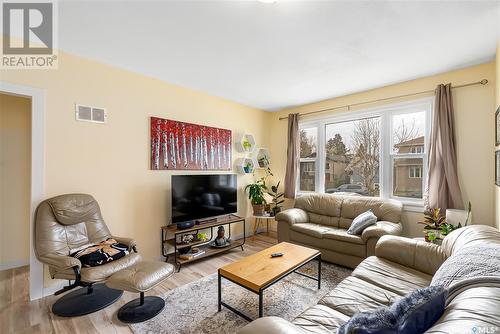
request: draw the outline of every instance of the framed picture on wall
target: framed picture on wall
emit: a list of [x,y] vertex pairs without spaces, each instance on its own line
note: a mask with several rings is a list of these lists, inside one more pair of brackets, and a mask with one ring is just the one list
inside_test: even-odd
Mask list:
[[495,171],[496,169],[495,176],[495,181],[496,185],[500,187],[500,150],[497,150],[495,154]]
[[495,114],[495,130],[496,128],[495,135],[495,139],[496,137],[495,143],[497,146],[500,145],[500,106],[499,106]]

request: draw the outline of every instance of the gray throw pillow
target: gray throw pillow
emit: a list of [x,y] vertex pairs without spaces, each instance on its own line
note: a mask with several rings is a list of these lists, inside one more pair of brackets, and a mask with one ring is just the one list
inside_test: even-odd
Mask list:
[[373,225],[377,222],[377,218],[371,210],[370,208],[369,210],[357,216],[353,221],[347,232],[348,234],[359,235],[363,232],[363,230],[369,226]]

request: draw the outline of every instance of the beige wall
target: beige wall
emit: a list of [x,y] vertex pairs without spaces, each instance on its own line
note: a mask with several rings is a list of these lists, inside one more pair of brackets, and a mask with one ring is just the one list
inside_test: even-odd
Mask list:
[[29,263],[29,244],[30,200],[31,132],[31,103],[30,99],[8,95],[0,94],[0,268],[5,268],[22,265]]
[[[0,71],[2,80],[11,83],[43,88],[45,92],[46,103],[45,146],[45,196],[49,197],[65,193],[80,192],[93,194],[100,204],[105,219],[112,233],[119,236],[136,237],[142,257],[156,259],[160,257],[160,227],[169,222],[170,200],[170,176],[175,173],[201,173],[197,171],[151,171],[149,165],[149,116],[156,116],[233,130],[233,141],[239,133],[250,132],[255,136],[258,144],[267,143],[268,137],[267,125],[270,118],[268,113],[219,98],[99,63],[63,53],[59,54],[59,70],[18,71]],[[104,125],[75,121],[74,103],[85,104],[107,108],[108,122]],[[242,187],[252,179],[252,175],[239,177],[239,214],[245,214],[250,209]],[[241,154],[233,150],[233,161]]]
[[[477,81],[485,78],[489,80],[489,84],[485,86],[472,86],[454,90],[454,100],[458,155],[458,171],[465,202],[471,200],[473,206],[474,214],[474,223],[481,224],[494,225],[494,194],[491,186],[494,178],[494,171],[493,146],[492,141],[494,130],[491,120],[491,115],[495,102],[495,62],[490,63],[393,85],[285,110],[272,115],[270,146],[270,153],[273,158],[273,168],[278,178],[284,178],[286,155],[286,144],[287,122],[277,119],[293,112],[302,112],[338,106],[433,89],[437,84],[450,82],[456,85]],[[403,217],[404,233],[412,236],[421,235],[422,228],[415,223],[422,218],[422,214],[413,212],[405,212]],[[364,109],[378,104],[364,105]],[[351,108],[357,111],[362,108]],[[322,117],[329,114],[323,112]],[[390,103],[401,101],[394,100]],[[337,112],[345,112],[344,109]]]
[[[497,46],[496,59],[496,107],[499,108],[500,106],[500,39]],[[500,229],[500,187],[499,187],[495,185],[495,191],[496,221],[496,227]],[[500,149],[500,146],[498,146],[497,149]]]

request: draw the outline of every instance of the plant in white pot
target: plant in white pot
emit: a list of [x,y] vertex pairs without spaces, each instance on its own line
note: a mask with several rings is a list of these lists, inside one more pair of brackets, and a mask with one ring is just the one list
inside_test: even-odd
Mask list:
[[244,188],[248,193],[248,197],[250,200],[253,208],[253,212],[255,216],[263,215],[264,211],[265,204],[267,203],[264,197],[264,193],[267,189],[264,178],[262,178],[253,183],[249,184]]

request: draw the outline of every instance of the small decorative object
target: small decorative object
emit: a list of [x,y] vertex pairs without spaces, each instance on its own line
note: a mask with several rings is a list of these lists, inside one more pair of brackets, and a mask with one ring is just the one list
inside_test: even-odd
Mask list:
[[271,191],[266,192],[271,196],[272,196],[272,202],[270,214],[272,216],[276,216],[276,214],[280,212],[283,204],[284,202],[284,193],[280,192],[279,193],[279,188],[280,182],[278,182],[276,186],[271,186]]
[[245,187],[245,191],[248,191],[248,198],[250,199],[253,209],[253,214],[256,216],[263,215],[264,211],[264,205],[267,203],[264,197],[264,191],[268,189],[265,183],[265,179],[261,178],[254,183],[249,184]]
[[198,233],[196,237],[198,239],[196,240],[203,241],[207,241],[208,239],[208,234],[206,233]]
[[178,250],[179,254],[183,255],[187,254],[191,252],[191,247],[185,247],[183,248],[179,248]]
[[500,145],[500,106],[499,106],[495,114],[495,119],[496,129],[495,133],[496,133],[495,139],[496,138],[495,144],[496,146]]
[[210,246],[215,247],[221,248],[222,247],[226,247],[230,245],[230,241],[229,239],[225,237],[225,231],[224,226],[219,226],[218,228],[217,235],[216,239],[210,243]]
[[264,168],[269,166],[270,164],[268,157],[264,155],[265,156],[260,157],[258,160],[259,167]]
[[440,214],[440,208],[431,208],[425,212],[424,217],[424,221],[417,223],[425,225],[424,230],[424,237],[427,242],[432,242],[440,236],[440,231],[442,226],[445,222],[446,218]]
[[496,154],[495,159],[496,163],[495,164],[495,171],[496,169],[495,176],[495,183],[499,188],[500,186],[500,150],[497,150],[495,154]]
[[182,243],[184,244],[188,244],[192,242],[194,238],[194,236],[190,234],[187,234],[182,236]]
[[246,139],[245,138],[242,142],[242,145],[245,151],[250,151],[251,147],[251,143]]
[[156,170],[231,170],[232,166],[232,134],[231,130],[217,128],[151,117],[150,123],[151,129],[151,169]]
[[251,162],[247,162],[244,167],[245,174],[246,173],[250,173],[252,172],[252,168],[253,166]]

